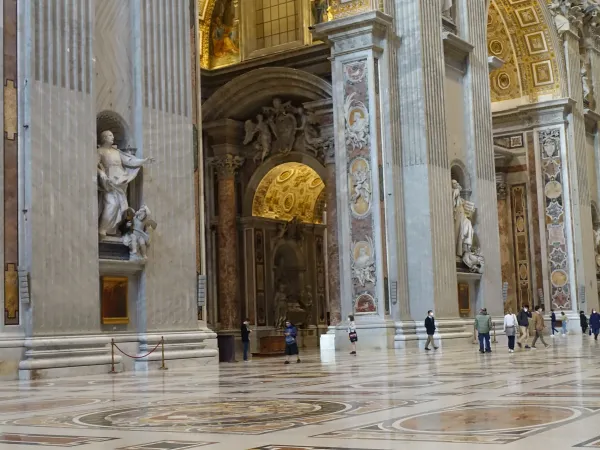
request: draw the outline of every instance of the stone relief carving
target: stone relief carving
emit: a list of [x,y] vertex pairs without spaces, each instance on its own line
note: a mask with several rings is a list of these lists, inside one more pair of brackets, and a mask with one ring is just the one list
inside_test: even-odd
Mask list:
[[352,277],[357,281],[360,286],[364,287],[368,283],[375,284],[376,280],[375,269],[375,258],[373,241],[371,237],[367,236],[365,241],[353,242],[352,247]]
[[98,233],[101,240],[108,235],[118,235],[120,226],[124,220],[124,216],[129,208],[127,196],[128,185],[136,178],[141,168],[146,164],[154,162],[154,158],[138,158],[133,155],[134,149],[120,150],[114,146],[114,134],[109,130],[102,132],[100,139],[101,143],[97,150],[98,156],[97,170],[99,194],[98,198],[99,204],[99,222]]
[[122,243],[130,248],[130,260],[147,260],[147,250],[150,246],[150,230],[156,229],[157,223],[151,219],[151,210],[144,204],[136,213],[131,207],[128,211],[129,216],[126,223],[126,232],[122,238]]
[[369,137],[369,116],[368,111],[364,103],[355,99],[356,93],[352,92],[346,99],[344,104],[345,122],[346,145],[350,146],[355,149],[359,149],[368,145]]
[[462,198],[461,193],[462,187],[456,180],[452,180],[452,189],[454,213],[454,233],[456,241],[456,256],[460,257],[462,261],[472,272],[483,273],[484,263],[484,259],[477,248],[473,248],[473,240],[475,235],[471,219],[475,210],[474,203],[466,200]]
[[313,154],[320,159],[324,160],[326,152],[333,146],[333,138],[324,138],[321,134],[319,119],[314,113],[306,113],[303,108],[293,106],[290,101],[283,103],[281,99],[273,98],[271,106],[262,107],[263,113],[256,115],[256,123],[249,119],[245,123],[245,133],[244,146],[254,142],[254,148],[256,152],[254,160],[262,162],[273,153],[279,153],[286,154],[293,150],[302,150]]
[[285,326],[285,322],[287,318],[288,309],[287,296],[285,292],[285,285],[280,284],[274,298],[274,302],[276,307],[275,317],[275,321],[274,325],[276,329],[283,329]]
[[588,71],[586,62],[584,58],[582,58],[581,63],[581,78],[583,94],[583,100],[586,105],[590,103],[592,90],[590,81],[588,75]]
[[351,161],[349,168],[349,188],[351,193],[350,202],[351,210],[355,216],[360,218],[365,216],[370,212],[372,200],[371,173],[369,162],[365,158],[359,157]]

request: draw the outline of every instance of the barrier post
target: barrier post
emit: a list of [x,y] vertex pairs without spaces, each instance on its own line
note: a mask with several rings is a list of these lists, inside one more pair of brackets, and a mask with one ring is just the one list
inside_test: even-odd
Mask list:
[[165,366],[164,349],[164,336],[161,336],[161,368],[160,366],[159,370],[167,370],[169,369]]
[[496,344],[497,343],[496,334],[496,325],[493,321],[493,338],[492,343]]
[[478,344],[477,331],[475,324],[473,327],[473,344]]
[[111,370],[108,372],[113,374],[117,372],[115,371],[114,354],[114,338],[112,338],[111,341]]

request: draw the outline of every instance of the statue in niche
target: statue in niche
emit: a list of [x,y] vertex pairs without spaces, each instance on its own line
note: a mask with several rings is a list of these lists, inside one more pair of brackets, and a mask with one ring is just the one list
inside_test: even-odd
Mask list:
[[581,61],[581,73],[580,71],[582,83],[583,96],[583,100],[585,104],[589,104],[590,100],[590,95],[591,91],[590,80],[589,81],[587,66],[584,60]]
[[141,159],[134,156],[129,152],[118,150],[114,144],[114,134],[108,130],[101,133],[100,139],[101,143],[98,149],[98,163],[97,168],[99,192],[99,236],[102,240],[108,235],[117,235],[119,227],[124,219],[124,214],[128,211],[127,188],[130,182],[135,179],[139,171],[145,164],[154,162],[154,158],[145,158]]
[[319,129],[319,119],[317,115],[313,113],[305,114],[304,113],[302,108],[298,108],[301,115],[301,123],[298,130],[304,133],[304,146],[305,150],[313,154],[318,158],[322,160],[325,159],[326,154],[333,145],[333,137],[325,138],[322,137]]
[[310,326],[313,322],[313,296],[311,291],[312,289],[310,285],[307,285],[305,291],[305,297],[304,295],[305,300],[302,306],[306,313],[305,318],[305,326]]
[[254,146],[257,153],[255,157],[255,162],[258,158],[262,163],[271,152],[272,140],[272,133],[276,136],[274,125],[272,121],[265,122],[263,114],[257,114],[257,123],[255,124],[250,120],[245,121],[245,134],[244,145],[249,144],[258,134],[258,138]]
[[274,325],[276,329],[282,329],[285,327],[285,323],[287,319],[288,307],[288,301],[287,296],[285,292],[285,285],[280,283],[278,290],[275,295],[274,300],[275,305],[276,309],[275,314],[275,321]]
[[447,18],[452,20],[452,14],[453,0],[440,0],[441,2],[442,15]]
[[463,199],[461,195],[462,186],[456,180],[452,180],[453,201],[454,211],[454,225],[456,244],[456,255],[461,258],[463,263],[468,267],[471,272],[483,273],[484,263],[484,259],[479,250],[473,248],[474,231],[471,219],[475,209],[474,204]]
[[147,260],[147,250],[150,245],[150,238],[149,229],[155,230],[157,226],[156,222],[150,218],[150,209],[144,204],[136,213],[130,208],[129,210],[130,216],[127,221],[126,226],[126,233],[122,238],[123,243],[130,248],[130,260]]
[[593,229],[594,237],[595,256],[596,264],[596,269],[597,273],[600,273],[600,224],[596,224],[596,226],[594,230]]

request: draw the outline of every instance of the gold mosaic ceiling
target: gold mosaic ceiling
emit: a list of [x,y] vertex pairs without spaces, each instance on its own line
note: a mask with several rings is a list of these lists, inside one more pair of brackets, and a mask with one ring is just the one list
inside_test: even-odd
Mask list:
[[537,101],[541,95],[555,95],[560,93],[560,83],[554,47],[548,26],[544,18],[544,12],[538,0],[492,0],[488,17],[488,53],[505,61],[503,67],[490,72],[491,95],[494,102],[528,97],[531,102]]
[[310,167],[300,163],[291,162],[279,165],[270,170],[261,181],[254,196],[252,210],[252,216],[289,221],[296,218],[302,222],[309,223],[322,223],[324,200],[324,183],[317,173]]

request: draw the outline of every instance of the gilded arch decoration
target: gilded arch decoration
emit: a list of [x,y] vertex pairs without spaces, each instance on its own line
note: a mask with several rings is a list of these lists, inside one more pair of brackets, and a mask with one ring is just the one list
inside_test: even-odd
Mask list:
[[496,56],[505,61],[504,67],[490,71],[491,98],[493,102],[525,98],[530,102],[538,101],[541,96],[561,97],[561,84],[562,56],[557,45],[557,34],[553,23],[549,23],[547,8],[537,0],[491,0],[488,16],[488,51],[491,56]]

